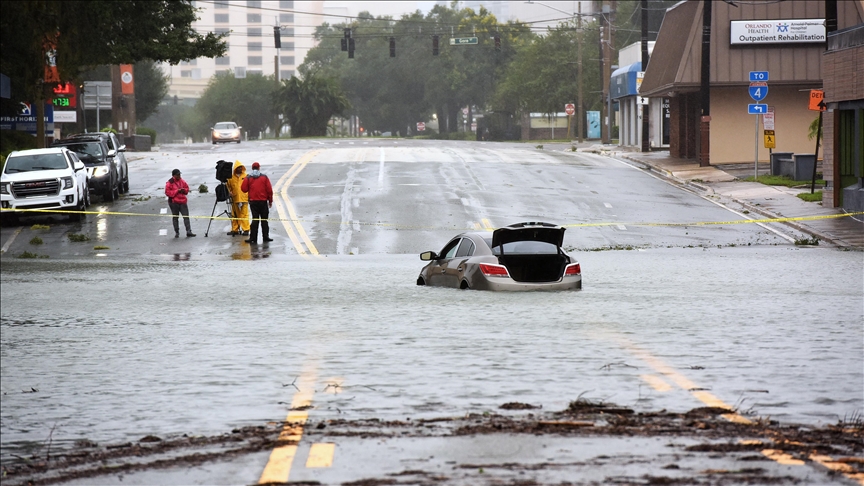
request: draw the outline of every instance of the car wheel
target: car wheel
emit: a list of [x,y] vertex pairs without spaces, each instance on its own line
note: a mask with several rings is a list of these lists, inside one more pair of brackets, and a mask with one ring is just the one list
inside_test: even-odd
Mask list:
[[114,193],[114,189],[109,187],[110,188],[105,189],[105,190],[103,194],[103,200],[106,202],[112,202],[115,200]]
[[129,184],[130,186],[129,180],[128,173],[127,171],[127,176],[124,182],[123,183],[123,191],[124,193],[128,193],[129,191]]
[[240,142],[242,141],[238,139],[236,142],[238,144],[242,143]]
[[212,140],[212,144],[215,145],[218,143],[214,140],[213,142]]
[[118,182],[113,189],[113,196],[115,200],[118,199],[119,199],[120,191],[120,187],[121,185],[118,180]]
[[468,290],[470,289],[470,285],[468,284],[467,280],[462,280],[460,287],[461,290]]
[[90,194],[89,187],[86,187],[84,191],[85,203],[85,207],[89,207],[91,204]]
[[416,285],[420,286],[424,286],[427,284],[421,275],[417,280]]

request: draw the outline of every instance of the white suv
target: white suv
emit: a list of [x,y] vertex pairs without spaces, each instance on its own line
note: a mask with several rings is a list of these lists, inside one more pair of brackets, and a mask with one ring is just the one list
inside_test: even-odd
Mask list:
[[80,161],[74,152],[62,147],[17,151],[10,153],[5,162],[0,179],[0,203],[4,217],[8,212],[14,216],[17,209],[74,210],[68,217],[73,221],[80,221],[83,212],[90,203],[87,171],[84,163]]

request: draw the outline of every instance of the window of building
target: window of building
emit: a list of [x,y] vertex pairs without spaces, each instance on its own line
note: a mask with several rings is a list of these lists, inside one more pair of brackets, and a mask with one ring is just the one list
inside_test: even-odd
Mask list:
[[215,1],[214,4],[214,8],[217,9],[227,9],[228,7],[228,2],[226,1]]
[[279,8],[282,9],[293,9],[294,7],[294,1],[292,0],[280,0],[279,4]]
[[218,23],[228,23],[229,21],[229,14],[225,13],[216,13],[214,17],[215,17],[215,22]]
[[228,56],[224,57],[217,57],[215,61],[216,66],[217,65],[230,65],[230,58],[231,57]]
[[260,28],[248,28],[247,31],[247,36],[251,38],[256,37],[261,37],[262,35],[262,29]]
[[263,64],[262,60],[262,56],[248,56],[248,59],[247,64],[250,65],[259,66]]
[[251,42],[249,43],[248,44],[248,50],[251,51],[262,51],[262,43],[260,42]]
[[216,70],[215,73],[216,76],[223,76],[227,75],[228,71],[229,70],[222,69],[220,70]]
[[190,61],[181,61],[180,64],[181,66],[196,65],[197,63],[197,59],[193,59]]
[[296,30],[292,27],[288,27],[286,28],[282,28],[281,31],[283,37],[294,37],[295,33],[294,30]]
[[262,15],[258,13],[247,13],[247,23],[261,23]]
[[280,70],[280,79],[290,79],[294,74],[294,70]]
[[181,78],[191,78],[192,76],[192,71],[190,70],[181,70],[180,72]]
[[250,8],[261,8],[261,1],[259,0],[247,0],[247,6]]
[[294,14],[290,13],[280,13],[279,18],[280,23],[294,23]]
[[280,56],[280,64],[287,66],[288,65],[294,65],[295,61],[295,57],[293,56]]
[[295,49],[295,45],[294,42],[285,42],[283,39],[282,45],[282,49],[285,50],[293,51]]

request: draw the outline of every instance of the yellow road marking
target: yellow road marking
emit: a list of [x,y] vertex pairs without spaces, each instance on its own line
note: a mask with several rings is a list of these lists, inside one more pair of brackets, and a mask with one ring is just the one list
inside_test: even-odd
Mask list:
[[760,452],[767,457],[775,461],[780,464],[785,465],[803,465],[806,463],[804,461],[797,459],[781,450],[769,449],[765,449]]
[[316,443],[311,445],[309,456],[306,463],[306,468],[318,468],[331,467],[332,465],[336,445],[333,443]]
[[[277,211],[280,215],[280,219],[297,251],[302,255],[306,253],[300,241],[301,238],[308,252],[314,255],[318,255],[318,250],[311,241],[302,226],[301,221],[297,216],[293,206],[290,201],[287,190],[290,185],[302,169],[316,156],[320,153],[320,149],[305,154],[279,179],[274,188],[274,192],[280,197],[283,203],[277,205]],[[285,213],[282,208],[282,204],[287,208],[289,218],[285,218]],[[293,223],[296,235],[290,224]]]
[[661,378],[653,375],[640,375],[640,379],[641,378],[650,385],[656,390],[660,392],[665,392],[671,390],[672,387]]
[[299,390],[292,399],[291,408],[287,416],[278,440],[286,442],[295,442],[295,444],[279,445],[272,451],[268,461],[259,479],[258,484],[275,483],[284,483],[288,482],[293,461],[297,451],[297,443],[302,439],[303,427],[308,419],[308,412],[295,410],[298,408],[310,406],[314,392],[315,375],[314,370],[305,370],[297,386]]
[[486,229],[490,229],[494,230],[495,228],[491,223],[489,219],[483,218],[482,220],[483,224]]

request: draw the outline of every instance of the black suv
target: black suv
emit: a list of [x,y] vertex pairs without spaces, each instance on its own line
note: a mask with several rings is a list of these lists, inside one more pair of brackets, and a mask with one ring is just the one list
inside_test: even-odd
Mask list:
[[120,180],[120,185],[119,189],[121,194],[129,192],[129,176],[128,163],[125,155],[126,149],[126,145],[121,143],[117,134],[110,132],[90,132],[88,133],[76,134],[68,136],[67,138],[80,138],[99,137],[107,144],[109,151],[108,156],[115,156],[115,163],[117,163]]
[[90,191],[100,194],[104,201],[113,201],[119,197],[121,182],[118,164],[114,157],[115,151],[110,151],[104,139],[100,136],[87,137],[81,136],[72,138],[55,141],[52,146],[62,146],[76,153],[79,159],[86,165],[88,174]]

